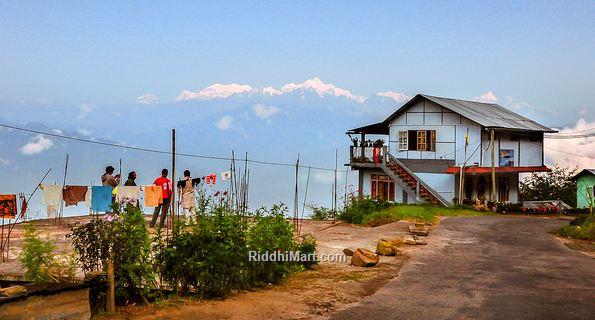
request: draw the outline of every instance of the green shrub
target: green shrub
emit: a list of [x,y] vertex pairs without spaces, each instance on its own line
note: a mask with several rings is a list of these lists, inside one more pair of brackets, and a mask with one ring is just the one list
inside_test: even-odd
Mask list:
[[339,215],[339,219],[343,220],[350,223],[357,224],[362,224],[366,216],[383,209],[391,206],[391,203],[385,202],[370,198],[365,198],[361,199],[353,198],[348,207]]
[[87,224],[70,226],[72,233],[68,235],[78,255],[78,261],[83,271],[106,270],[108,259],[112,259],[114,266],[116,297],[120,303],[142,297],[146,298],[156,286],[155,274],[151,267],[150,256],[150,241],[146,221],[140,209],[128,203],[126,208],[115,210],[118,214],[106,216],[106,219],[94,219]]
[[314,204],[312,204],[308,205],[308,207],[312,212],[311,219],[316,220],[328,220],[332,218],[333,218],[333,210],[330,209],[323,206],[318,206]]
[[[298,250],[301,254],[305,254],[307,255],[311,254],[315,254],[316,252],[317,245],[316,238],[310,234],[309,234],[302,237],[301,241],[298,246]],[[302,262],[303,267],[307,269],[311,269],[313,266],[318,264],[318,261],[306,261]]]
[[[264,208],[257,210],[254,221],[247,234],[249,251],[263,252],[278,252],[283,253],[295,250],[296,248],[293,236],[293,225],[285,218],[284,214],[287,213],[287,207],[283,205],[275,205],[269,210]],[[266,283],[278,283],[285,276],[292,271],[292,267],[295,263],[284,261],[271,262],[259,261],[249,261],[250,269],[250,277],[249,282],[253,285],[260,285]]]
[[583,215],[578,217],[560,230],[559,233],[561,236],[573,238],[578,239],[595,241],[595,219],[591,216],[587,215]]

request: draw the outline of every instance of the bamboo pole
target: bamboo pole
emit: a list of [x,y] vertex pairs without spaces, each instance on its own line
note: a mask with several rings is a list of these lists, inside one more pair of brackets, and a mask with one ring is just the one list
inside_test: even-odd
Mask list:
[[495,145],[494,147],[495,134],[493,128],[490,133],[490,144],[491,170],[492,190],[492,200],[495,204],[496,200],[496,195],[495,164]]
[[[69,159],[69,154],[67,154],[66,157],[64,174],[62,188],[64,190],[66,183],[68,167]],[[61,221],[63,214],[64,205],[64,201],[61,202],[60,210],[58,218],[58,221]]]
[[303,221],[305,208],[306,207],[306,203],[308,191],[310,176],[311,171],[311,167],[308,167],[308,171],[307,176],[306,185],[304,193],[304,197],[303,202],[301,214],[301,219],[299,223],[298,234],[299,236],[301,233],[301,229]]
[[294,200],[294,208],[293,215],[294,229],[295,227],[297,232],[298,215],[299,210],[298,206],[299,206],[298,200],[299,202],[298,195],[298,185],[299,171],[299,167],[300,155],[298,154],[296,163],[295,168],[295,179]]
[[336,220],[337,210],[337,184],[338,176],[337,178],[338,162],[338,149],[336,149],[335,158],[335,163],[334,178],[333,205],[333,220]]
[[[176,172],[176,134],[175,129],[172,129],[172,173],[171,178],[172,184],[171,188],[172,190],[170,207],[171,205],[171,223],[172,229],[176,216],[177,207],[175,203],[175,191],[174,191]],[[179,220],[179,215],[178,218]]]

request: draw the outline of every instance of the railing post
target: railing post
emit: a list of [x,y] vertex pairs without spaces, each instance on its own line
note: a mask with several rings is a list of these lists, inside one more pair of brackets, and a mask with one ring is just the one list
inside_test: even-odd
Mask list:
[[387,148],[388,147],[384,146],[382,148],[382,155],[381,153],[382,159],[382,163],[385,167],[387,163]]
[[353,156],[354,150],[354,146],[350,146],[350,163],[353,163]]
[[420,188],[420,184],[418,179],[416,179],[416,200],[418,201],[420,200],[419,193]]

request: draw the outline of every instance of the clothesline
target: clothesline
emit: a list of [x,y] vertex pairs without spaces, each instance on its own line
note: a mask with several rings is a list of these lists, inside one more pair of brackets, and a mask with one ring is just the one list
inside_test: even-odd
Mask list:
[[[145,152],[169,155],[173,152],[148,148],[129,146],[102,141],[100,141],[94,138],[88,138],[88,139],[37,130],[25,128],[4,124],[0,124],[0,127],[2,127],[20,131],[45,135],[58,138],[71,140],[79,142],[87,143],[105,146]],[[175,152],[176,156],[205,159],[230,161],[234,159],[227,157],[215,156]],[[295,168],[297,164],[248,159],[235,159],[236,160],[246,161],[250,163],[266,165],[290,167]],[[329,171],[346,172],[349,170],[337,170],[332,168],[328,168],[299,164],[298,167],[307,168],[314,170]]]

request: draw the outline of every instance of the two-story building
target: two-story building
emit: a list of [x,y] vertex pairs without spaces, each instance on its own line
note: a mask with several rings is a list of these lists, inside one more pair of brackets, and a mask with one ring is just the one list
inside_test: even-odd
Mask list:
[[[472,202],[476,199],[515,203],[519,202],[518,189],[520,172],[545,172],[551,170],[544,165],[544,133],[557,132],[496,104],[437,97],[422,94],[418,94],[381,122],[349,130],[347,133],[355,143],[350,149],[350,164],[352,169],[359,171],[359,194],[401,203],[429,203],[451,205],[461,198]],[[378,139],[386,142],[382,145],[372,142]]]

